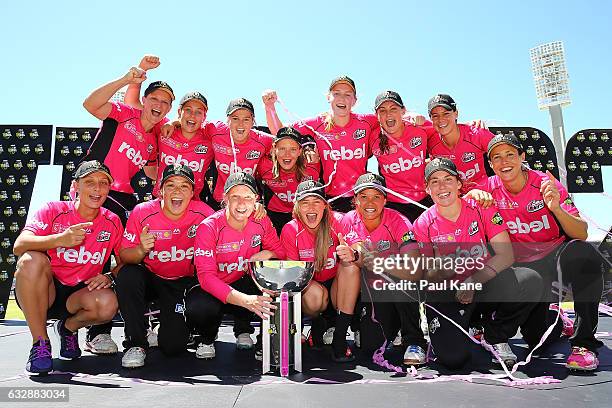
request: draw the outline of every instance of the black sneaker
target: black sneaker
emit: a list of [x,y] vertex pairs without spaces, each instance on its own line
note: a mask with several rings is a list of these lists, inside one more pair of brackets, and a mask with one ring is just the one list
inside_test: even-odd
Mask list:
[[34,343],[31,349],[27,364],[26,365],[26,371],[32,375],[44,375],[52,371],[53,365],[51,350],[51,344],[49,340],[39,337],[39,340]]
[[319,350],[323,348],[324,344],[323,338],[326,328],[326,323],[325,319],[321,316],[317,317],[312,320],[311,330],[307,339],[307,343],[311,348],[315,350]]
[[333,350],[332,348],[332,360],[335,362],[339,363],[343,363],[350,362],[355,360],[355,356],[349,346],[347,345],[345,350],[343,351],[339,351],[334,348]]
[[55,331],[59,337],[61,346],[59,358],[63,360],[70,360],[77,359],[81,357],[81,350],[79,346],[78,339],[78,331],[73,333],[66,329],[64,323],[66,322],[63,320],[59,320],[55,322],[54,327]]

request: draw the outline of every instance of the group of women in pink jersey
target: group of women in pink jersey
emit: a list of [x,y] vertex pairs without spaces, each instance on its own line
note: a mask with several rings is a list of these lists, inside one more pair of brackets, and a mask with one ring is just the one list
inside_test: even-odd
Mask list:
[[[251,316],[266,318],[275,311],[269,297],[263,296],[248,275],[248,261],[277,258],[314,262],[315,274],[302,296],[303,313],[312,319],[311,332],[305,341],[315,349],[331,344],[331,358],[339,364],[355,360],[355,351],[347,339],[350,326],[366,352],[400,333],[405,349],[403,363],[418,366],[428,362],[426,350],[430,344],[434,361],[450,368],[463,367],[470,359],[469,337],[463,332],[478,324],[495,362],[512,366],[518,360],[508,342],[519,330],[530,347],[537,347],[548,327],[560,319],[560,310],[550,311],[552,281],[559,276],[574,289],[576,320],[574,327],[557,324],[547,341],[569,334],[572,350],[566,366],[579,370],[597,369],[597,303],[604,287],[600,256],[585,240],[586,226],[563,186],[551,175],[528,169],[521,144],[513,135],[494,135],[480,126],[458,123],[458,109],[452,97],[440,93],[431,98],[427,108],[428,118],[408,112],[399,93],[389,90],[381,92],[374,101],[372,114],[356,114],[352,110],[357,100],[357,87],[349,76],[339,76],[328,87],[329,111],[285,127],[276,112],[277,92],[265,91],[262,96],[268,129],[254,129],[255,106],[244,97],[229,101],[226,122],[206,122],[208,100],[199,92],[188,92],[179,103],[178,120],[164,124],[165,111],[145,98],[157,90],[175,97],[167,84],[146,91],[141,105],[139,95],[141,80],[130,81],[125,103],[113,109],[149,110],[158,121],[147,129],[158,139],[150,150],[156,157],[142,158],[140,165],[154,181],[161,211],[137,209],[138,222],[125,230],[126,248],[135,248],[132,252],[120,250],[122,267],[115,271],[121,313],[137,320],[151,291],[158,298],[166,280],[189,278],[169,301],[176,315],[166,315],[163,324],[181,328],[181,342],[171,342],[171,355],[185,348],[189,331],[194,334],[197,358],[214,358],[217,334],[224,313],[234,314],[237,348],[259,348],[252,340]],[[409,273],[398,267],[386,267],[383,273],[372,273],[377,261],[397,255],[415,258],[479,258],[483,262],[469,269],[416,267]],[[145,323],[140,320],[126,337],[126,352],[138,347],[124,362],[124,367],[142,367],[146,356]],[[167,242],[188,212],[197,214],[198,226],[180,225],[186,239]],[[387,283],[415,282],[417,290],[378,290],[381,278]],[[192,262],[195,266],[176,276],[158,262]],[[145,56],[134,76],[141,77],[159,65],[157,57]],[[152,234],[145,217],[166,217]],[[378,174],[366,172],[367,162],[372,156],[378,161]],[[142,294],[129,290],[138,272]],[[420,285],[424,281],[433,283],[456,282],[458,287]],[[160,328],[160,341],[168,344],[169,331]],[[192,209],[191,201],[204,201],[205,207]],[[146,279],[148,272],[155,276],[155,284]],[[177,313],[184,317],[184,325],[175,319]],[[488,177],[485,161],[495,174]],[[175,302],[181,289],[183,302]],[[22,246],[19,254],[33,250]],[[207,172],[215,176],[209,184]],[[123,313],[122,302],[130,306]]]

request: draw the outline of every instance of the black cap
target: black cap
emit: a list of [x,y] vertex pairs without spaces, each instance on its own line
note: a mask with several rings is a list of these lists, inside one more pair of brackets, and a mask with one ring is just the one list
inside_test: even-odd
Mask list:
[[300,143],[303,148],[309,146],[314,148],[315,150],[317,147],[316,140],[311,135],[307,134],[303,135],[300,140]]
[[324,186],[319,182],[311,180],[307,180],[302,182],[298,185],[296,190],[295,201],[300,201],[305,198],[309,196],[315,196],[327,202],[324,192]]
[[164,184],[170,177],[176,176],[180,176],[185,178],[194,186],[195,184],[193,171],[186,165],[177,163],[166,166],[163,172],[161,184],[162,188]]
[[453,98],[446,94],[437,94],[429,100],[428,105],[428,113],[430,113],[435,107],[440,106],[444,107],[448,111],[456,111],[456,104]]
[[166,82],[162,81],[155,81],[151,83],[150,83],[146,89],[145,90],[144,95],[145,97],[149,95],[149,94],[158,89],[164,90],[166,92],[171,96],[171,100],[174,101],[175,97],[172,89]]
[[301,145],[301,141],[303,137],[303,135],[292,127],[284,127],[280,129],[279,129],[274,140],[274,144],[275,143],[285,138],[289,138],[293,140],[297,143]]
[[386,196],[387,194],[385,189],[386,185],[384,178],[379,175],[371,173],[365,173],[358,178],[355,184],[354,189],[355,195],[362,191],[366,189],[372,188],[377,190],[381,192]]
[[354,81],[349,77],[345,75],[341,75],[341,76],[334,78],[330,84],[329,89],[330,92],[334,86],[339,83],[344,83],[352,87],[354,92],[356,93],[356,87]]
[[235,186],[240,185],[244,185],[250,188],[254,194],[258,194],[257,184],[255,178],[251,175],[247,173],[243,172],[238,172],[230,174],[227,179],[224,188],[224,194],[226,194]]
[[204,105],[208,110],[208,106],[207,99],[200,92],[196,91],[192,91],[184,95],[180,102],[179,106],[181,107],[187,102],[191,100],[195,100],[199,101],[204,104]]
[[497,146],[503,144],[507,144],[517,149],[519,153],[523,153],[523,147],[519,140],[515,135],[511,134],[498,134],[491,139],[488,145],[487,152],[487,156],[490,158],[491,151]]
[[108,178],[111,183],[114,182],[109,169],[106,165],[102,163],[97,160],[92,160],[88,161],[85,161],[80,164],[75,171],[72,178],[76,180],[95,172],[101,172],[105,174]]
[[254,108],[252,103],[246,99],[244,98],[239,98],[237,99],[231,100],[226,111],[226,115],[228,116],[230,115],[237,110],[241,109],[245,109],[251,112],[254,117]]
[[432,174],[438,171],[444,171],[453,176],[458,176],[458,171],[456,165],[448,158],[439,157],[435,158],[428,163],[425,168],[425,179],[427,183]]
[[393,102],[402,108],[405,107],[402,100],[401,96],[395,91],[388,90],[381,93],[376,97],[374,106],[374,110],[377,110],[384,102],[389,101]]

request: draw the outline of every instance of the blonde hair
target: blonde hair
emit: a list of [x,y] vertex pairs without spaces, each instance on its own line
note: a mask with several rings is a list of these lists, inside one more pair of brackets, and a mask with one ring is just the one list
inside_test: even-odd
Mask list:
[[[326,205],[323,211],[323,215],[316,232],[315,239],[315,246],[314,250],[315,258],[315,266],[314,264],[315,271],[319,271],[323,270],[327,262],[327,256],[331,241],[333,244],[333,238],[331,234],[331,220],[332,212],[330,205],[326,201]],[[300,210],[300,201],[297,201],[294,206],[293,211],[293,216],[298,220],[304,224],[306,224],[300,215],[299,208]]]

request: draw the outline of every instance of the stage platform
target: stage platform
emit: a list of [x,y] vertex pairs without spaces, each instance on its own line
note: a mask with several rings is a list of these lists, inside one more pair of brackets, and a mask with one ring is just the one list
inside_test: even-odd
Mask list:
[[[50,406],[99,407],[261,407],[369,407],[506,407],[510,408],[551,407],[612,407],[612,317],[601,316],[598,337],[607,345],[600,349],[600,368],[594,373],[571,373],[563,366],[570,347],[565,339],[552,345],[526,367],[520,369],[516,376],[523,379],[549,375],[560,382],[536,385],[511,385],[490,379],[472,378],[468,375],[503,374],[502,370],[492,364],[488,354],[474,344],[472,365],[468,370],[451,376],[433,364],[417,371],[417,375],[392,373],[373,364],[371,357],[358,353],[356,363],[336,364],[331,361],[328,350],[317,351],[304,347],[304,373],[293,373],[288,380],[277,375],[261,375],[261,363],[255,360],[253,351],[236,350],[231,327],[223,326],[216,346],[217,356],[212,360],[198,360],[192,351],[175,358],[165,358],[157,348],[150,349],[145,368],[131,370],[120,368],[121,353],[114,356],[97,356],[84,352],[82,358],[76,361],[54,360],[54,373],[43,377],[27,377],[24,370],[31,338],[23,321],[0,321],[0,344],[1,354],[0,387],[69,386],[69,403],[0,403],[2,407]],[[517,337],[510,342],[521,360],[526,354],[526,345]],[[401,361],[402,349],[396,348],[386,352],[390,362],[396,364]],[[112,337],[121,345],[123,329],[115,326]],[[60,348],[50,327],[54,358]],[[84,334],[82,330],[80,337],[83,344]]]

